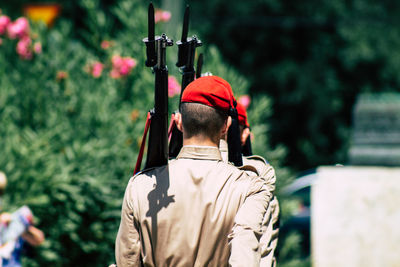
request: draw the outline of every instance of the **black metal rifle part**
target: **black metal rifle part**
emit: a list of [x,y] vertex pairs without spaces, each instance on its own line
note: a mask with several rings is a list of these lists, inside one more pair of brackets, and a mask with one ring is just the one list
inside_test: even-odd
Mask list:
[[147,54],[146,66],[151,67],[155,76],[155,86],[154,107],[150,112],[151,116],[151,120],[149,132],[149,139],[147,153],[147,157],[145,169],[164,165],[168,163],[168,69],[166,65],[166,47],[174,45],[172,40],[170,40],[164,33],[160,36],[155,36],[154,31],[155,27],[154,14],[154,8],[151,2],[148,11],[148,37],[143,39],[146,45],[146,56]]
[[[189,20],[189,6],[187,6],[185,10],[181,40],[176,43],[178,46],[178,60],[175,66],[179,67],[182,75],[181,94],[180,93],[179,107],[182,96],[182,94],[187,85],[192,82],[195,78],[194,60],[195,56],[195,52],[196,48],[202,45],[202,42],[195,36],[188,38]],[[169,158],[175,158],[178,154],[183,144],[183,137],[182,133],[175,127],[172,131],[169,147]]]

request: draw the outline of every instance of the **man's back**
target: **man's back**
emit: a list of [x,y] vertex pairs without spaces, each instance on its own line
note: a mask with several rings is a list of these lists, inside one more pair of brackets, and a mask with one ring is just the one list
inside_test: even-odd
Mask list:
[[166,166],[147,171],[131,179],[126,191],[123,205],[121,226],[117,237],[122,245],[116,247],[118,265],[123,266],[136,265],[140,259],[138,253],[142,253],[142,261],[147,266],[226,266],[228,262],[236,266],[252,266],[252,262],[259,262],[260,255],[258,245],[258,239],[261,233],[261,224],[268,202],[268,193],[262,180],[257,178],[251,178],[233,166],[222,162],[219,150],[215,147],[188,146],[183,148],[177,159],[172,161]]

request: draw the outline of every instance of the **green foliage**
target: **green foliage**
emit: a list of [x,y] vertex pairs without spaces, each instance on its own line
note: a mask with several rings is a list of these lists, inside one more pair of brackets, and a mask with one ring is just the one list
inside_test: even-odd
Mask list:
[[251,82],[251,94],[267,94],[273,102],[273,113],[271,117],[270,141],[273,146],[283,143],[288,149],[287,164],[299,170],[315,167],[322,164],[346,163],[352,110],[356,95],[361,92],[399,91],[400,83],[398,72],[400,68],[398,47],[400,43],[400,33],[398,13],[400,9],[399,3],[391,1],[352,0],[303,1],[296,3],[287,0],[235,1],[226,2],[221,0],[207,1],[191,0],[191,7],[197,12],[193,12],[194,23],[202,30],[201,35],[205,41],[215,43],[229,62],[243,73]]
[[[145,50],[142,39],[147,33],[147,6],[138,1],[120,0],[104,9],[101,2],[96,0],[79,1],[79,5],[86,15],[85,24],[78,30],[71,21],[64,19],[57,22],[54,28],[48,30],[42,25],[33,25],[34,40],[42,42],[43,52],[30,60],[21,60],[15,51],[17,41],[4,38],[0,50],[0,141],[0,169],[7,174],[9,183],[4,197],[3,210],[12,211],[22,205],[27,205],[33,210],[37,226],[45,232],[46,243],[37,249],[33,259],[24,259],[26,266],[105,266],[114,262],[114,241],[119,224],[121,203],[125,188],[134,166],[147,112],[153,105],[154,75],[144,66]],[[256,136],[253,149],[277,165],[286,152],[281,147],[272,151],[264,148],[269,128],[266,121],[270,113],[271,103],[266,96],[254,100],[249,116]],[[205,51],[205,65],[203,69],[226,78],[233,86],[237,96],[247,94],[249,83],[233,69],[221,64],[222,59],[215,47],[204,46],[198,52]],[[116,54],[125,57],[133,57],[138,63],[129,75],[116,79],[110,78],[111,58]],[[168,49],[170,72],[178,77],[178,71],[174,65],[177,52],[176,47]],[[96,79],[91,73],[94,62],[102,62],[104,66],[103,74]],[[170,100],[170,112],[177,108],[177,97]],[[100,45],[103,40],[110,41],[111,47],[104,50]],[[76,31],[85,39],[75,39]],[[157,25],[156,33],[160,33],[162,25]],[[285,175],[288,171],[277,169]]]
[[[152,105],[153,77],[150,70],[144,68],[144,59],[141,40],[146,30],[137,21],[145,20],[144,7],[136,5],[124,11],[132,16],[126,29],[115,42],[116,46],[102,52],[88,50],[80,42],[68,39],[72,30],[68,21],[63,21],[50,31],[36,29],[43,46],[43,52],[30,61],[21,60],[15,52],[16,40],[4,39],[0,52],[0,125],[0,145],[2,152],[0,156],[0,169],[7,174],[9,182],[3,208],[10,212],[25,203],[34,211],[38,225],[45,233],[47,241],[38,250],[34,261],[27,262],[32,266],[104,266],[113,262],[114,242],[120,217],[120,208],[124,190],[136,160],[139,139],[143,131],[145,115]],[[129,76],[113,80],[105,71],[101,77],[94,79],[86,69],[93,61],[101,60],[109,66],[112,54],[134,57],[139,63]],[[61,71],[66,73],[66,78],[59,77]],[[98,37],[94,34],[93,41]]]
[[286,241],[284,245],[279,247],[281,247],[279,251],[280,255],[280,257],[286,259],[290,259],[279,264],[280,267],[306,267],[311,266],[310,261],[310,257],[305,260],[300,259],[300,255],[299,252],[301,249],[300,245],[301,241],[301,236],[297,233],[292,233],[288,235],[288,237],[284,240]]

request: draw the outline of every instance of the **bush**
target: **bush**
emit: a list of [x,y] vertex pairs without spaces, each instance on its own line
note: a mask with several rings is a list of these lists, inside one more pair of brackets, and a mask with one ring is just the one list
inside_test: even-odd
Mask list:
[[[120,219],[120,209],[124,191],[136,160],[147,111],[152,108],[154,80],[151,71],[144,66],[144,45],[141,40],[147,33],[147,8],[138,1],[118,1],[111,9],[111,18],[100,7],[98,1],[88,0],[81,3],[87,14],[85,40],[71,39],[75,30],[69,20],[59,20],[53,29],[48,29],[42,24],[32,24],[28,37],[33,41],[25,48],[32,52],[31,56],[25,57],[15,51],[20,38],[12,39],[3,34],[0,49],[0,138],[0,169],[7,174],[9,183],[4,200],[4,210],[11,211],[22,205],[27,205],[33,210],[38,227],[46,234],[46,243],[37,249],[33,259],[25,259],[25,264],[32,266],[104,266],[114,261],[114,242]],[[248,89],[247,81],[230,68],[222,64],[218,51],[213,47],[205,47],[206,55],[205,70],[225,78],[233,84],[237,95],[246,94]],[[250,116],[256,134],[255,151],[264,154],[263,144],[268,128],[262,121],[269,112],[261,114],[261,110],[270,110],[269,101],[264,98],[254,103]],[[174,66],[177,50],[176,46],[168,49],[169,66]],[[170,111],[176,110],[179,98],[174,95],[170,102]],[[276,150],[271,157],[274,162],[278,163],[283,154]],[[33,52],[35,42],[41,44],[41,51]],[[170,67],[172,75],[178,77],[178,69]],[[160,32],[163,25],[159,24],[156,32]],[[116,31],[113,22],[119,25]]]

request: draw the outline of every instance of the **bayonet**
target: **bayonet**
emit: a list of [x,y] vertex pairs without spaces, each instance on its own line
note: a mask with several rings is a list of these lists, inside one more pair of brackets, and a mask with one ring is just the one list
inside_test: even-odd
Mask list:
[[145,63],[147,67],[152,67],[156,64],[157,58],[156,60],[155,41],[155,25],[154,12],[154,8],[152,3],[149,4],[148,13],[148,37],[143,39],[143,43],[144,41],[146,45],[146,51],[147,59]]
[[149,4],[148,13],[148,40],[150,41],[154,41],[155,35],[155,24],[154,11],[154,7],[152,3]]
[[187,5],[185,10],[184,17],[182,33],[181,40],[182,43],[186,42],[187,40],[189,25],[189,6]]

